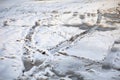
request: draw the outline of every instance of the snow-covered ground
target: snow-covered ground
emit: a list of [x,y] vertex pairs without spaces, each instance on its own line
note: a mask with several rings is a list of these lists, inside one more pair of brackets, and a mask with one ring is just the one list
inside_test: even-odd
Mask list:
[[1,0],[0,3],[0,80],[120,80],[120,0]]

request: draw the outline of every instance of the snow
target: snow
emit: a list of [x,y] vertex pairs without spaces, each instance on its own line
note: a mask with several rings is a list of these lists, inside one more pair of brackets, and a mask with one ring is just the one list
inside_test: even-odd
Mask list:
[[119,10],[120,6],[118,5],[120,2],[119,0],[61,0],[5,0],[1,0],[0,5],[0,65],[0,80],[120,80],[120,35],[120,15]]
[[[92,60],[103,60],[105,56],[106,56],[108,52],[109,46],[111,46],[111,42],[112,44],[114,40],[113,40],[112,36],[104,33],[96,32],[94,33],[96,34],[91,34],[90,36],[88,35],[89,36],[83,39],[79,42],[74,44],[73,45],[71,48],[61,52],[69,53],[69,54],[77,56],[82,57],[88,58]],[[98,55],[99,53],[99,57]]]

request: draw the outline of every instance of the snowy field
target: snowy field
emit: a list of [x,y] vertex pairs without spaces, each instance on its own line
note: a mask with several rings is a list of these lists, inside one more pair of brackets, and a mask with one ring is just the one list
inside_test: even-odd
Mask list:
[[0,0],[0,80],[120,80],[120,0]]

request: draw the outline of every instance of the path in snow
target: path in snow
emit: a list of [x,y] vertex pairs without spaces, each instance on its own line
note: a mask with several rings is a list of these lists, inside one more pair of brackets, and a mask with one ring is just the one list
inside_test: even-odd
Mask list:
[[[8,6],[3,5],[0,9],[0,39],[1,37],[0,44],[0,64],[3,66],[0,66],[0,80],[58,80],[120,80],[120,71],[119,73],[120,67],[120,42],[119,38],[120,30],[119,25],[120,27],[120,9],[119,0],[110,0],[106,1],[100,0],[101,1],[92,0],[94,1],[88,0],[68,0],[64,1],[64,0],[60,1],[54,0],[23,0],[19,1],[15,1],[16,4],[12,4]],[[6,70],[4,69],[9,66]]]

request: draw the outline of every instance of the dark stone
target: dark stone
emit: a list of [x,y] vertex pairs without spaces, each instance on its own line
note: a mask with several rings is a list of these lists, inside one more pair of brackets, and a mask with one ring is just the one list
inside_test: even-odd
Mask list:
[[42,54],[46,54],[45,50],[43,53],[42,51]]

